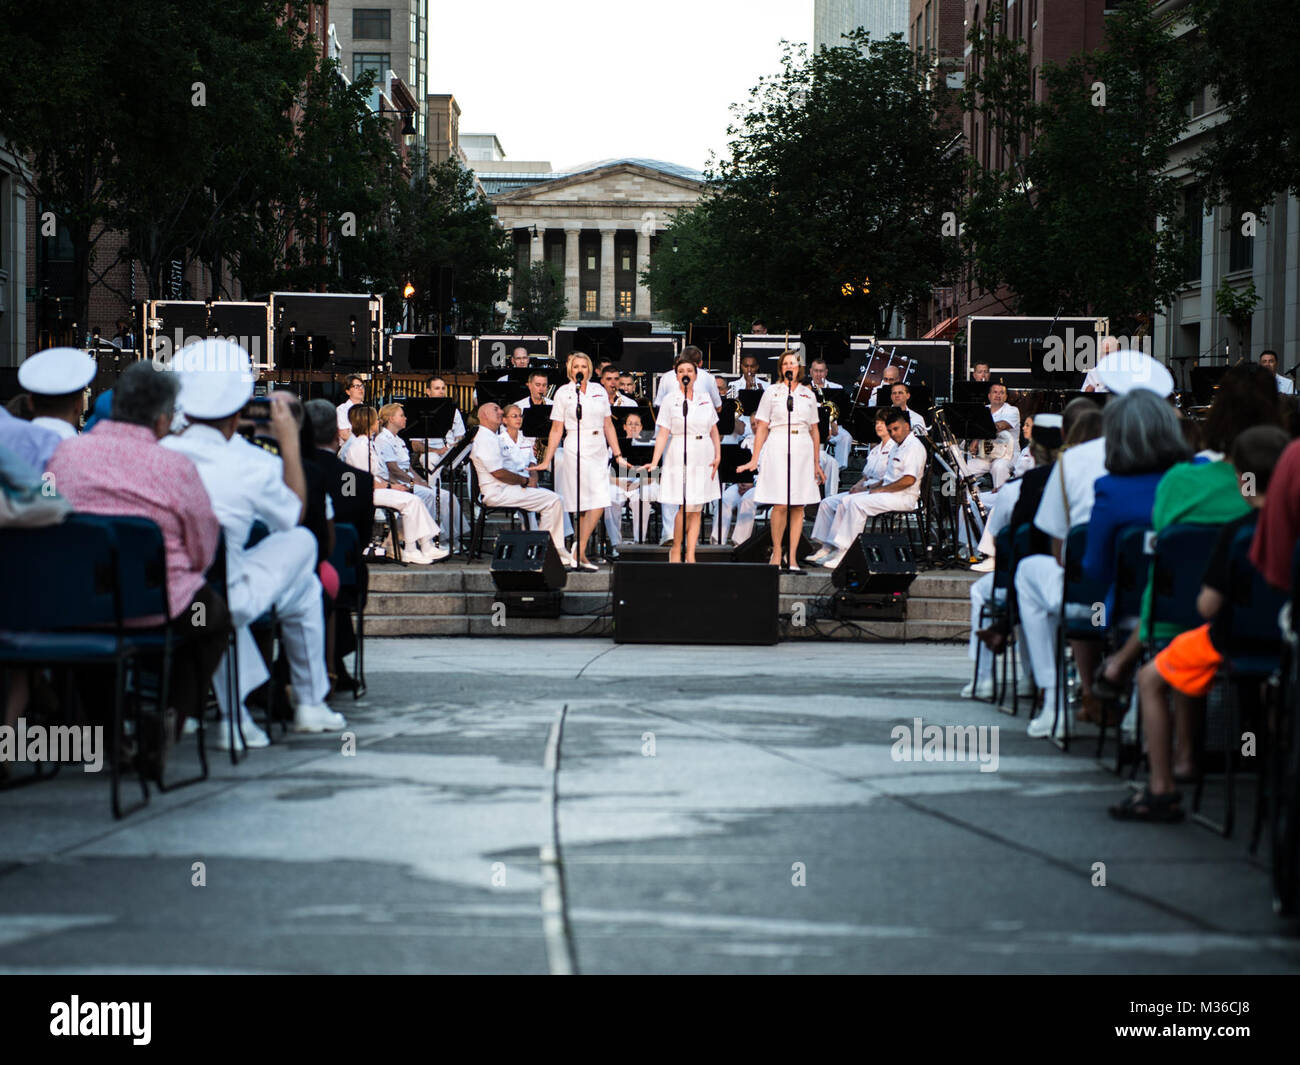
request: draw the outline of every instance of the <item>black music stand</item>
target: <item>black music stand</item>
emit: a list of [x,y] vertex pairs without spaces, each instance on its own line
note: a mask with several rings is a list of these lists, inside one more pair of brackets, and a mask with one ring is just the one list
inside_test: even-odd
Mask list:
[[626,418],[633,414],[639,415],[642,421],[643,430],[654,432],[657,427],[653,407],[639,405],[634,407],[615,407],[611,409],[611,415],[617,431],[620,436],[625,436],[623,425]]
[[808,330],[801,333],[801,340],[809,362],[819,358],[827,362],[828,366],[841,365],[850,358],[850,349],[848,341],[839,333],[829,330]]
[[693,325],[688,328],[687,343],[699,347],[704,356],[704,368],[711,369],[717,366],[730,365],[732,354],[732,335],[730,329],[724,326],[697,326]]
[[739,389],[736,397],[740,403],[742,412],[748,417],[753,417],[757,411],[765,390],[761,388],[754,389]]
[[489,381],[479,380],[475,385],[476,399],[478,406],[488,402],[495,402],[503,408],[516,403],[529,394],[528,386],[522,382],[512,381]]
[[998,383],[993,380],[985,381],[968,380],[954,383],[954,402],[958,404],[975,404],[987,402],[988,391],[993,384]]
[[594,365],[602,358],[617,362],[623,351],[623,333],[614,327],[598,328],[594,327],[588,328],[579,327],[574,337],[573,352],[582,352],[590,357]]
[[523,435],[535,439],[539,438],[545,440],[549,439],[552,423],[551,419],[552,407],[549,403],[542,405],[531,405],[523,410],[523,420],[521,430]]
[[990,410],[985,406],[977,403],[953,403],[942,407],[948,427],[958,440],[991,440],[996,438],[997,433]]
[[718,470],[719,480],[722,484],[745,483],[752,483],[756,477],[754,471],[737,472],[737,467],[747,464],[752,457],[752,452],[748,449],[739,444],[722,444],[721,449],[721,460]]
[[[456,412],[455,400],[449,397],[423,397],[404,400],[402,404],[407,416],[407,427],[402,434],[408,441],[414,439],[444,439],[451,433]],[[423,457],[427,477],[432,478],[427,452]]]

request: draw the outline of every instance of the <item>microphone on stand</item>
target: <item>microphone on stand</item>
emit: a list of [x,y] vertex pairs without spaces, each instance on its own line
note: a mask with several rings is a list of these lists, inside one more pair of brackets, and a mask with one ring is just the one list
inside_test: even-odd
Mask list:
[[[787,491],[786,524],[784,531],[788,544],[790,537],[790,527],[792,520],[791,508],[792,488],[791,478],[792,474],[792,424],[794,407],[793,390],[793,371],[786,370],[784,375],[787,385],[787,399],[786,403],[787,415]],[[796,564],[797,558],[790,558],[785,561],[784,568],[789,569]]]
[[582,431],[581,427],[582,417],[582,393],[581,389],[585,376],[582,371],[576,371],[575,376],[575,391],[576,403],[575,414],[577,426],[577,444],[575,460],[576,464],[575,489],[576,494],[574,520],[574,550],[575,568],[579,557],[585,552],[585,543],[581,542],[582,535],[581,530],[582,509],[581,504],[581,467]]

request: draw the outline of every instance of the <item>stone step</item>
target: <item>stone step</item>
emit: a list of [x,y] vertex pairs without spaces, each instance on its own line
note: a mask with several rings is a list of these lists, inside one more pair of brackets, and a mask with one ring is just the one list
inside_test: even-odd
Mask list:
[[459,592],[463,590],[464,577],[461,570],[441,563],[425,567],[371,566],[369,570],[369,587],[371,592]]

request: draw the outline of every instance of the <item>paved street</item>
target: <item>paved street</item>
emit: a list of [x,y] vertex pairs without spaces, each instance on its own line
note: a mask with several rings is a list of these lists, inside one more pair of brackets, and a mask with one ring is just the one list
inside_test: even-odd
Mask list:
[[[371,693],[359,703],[339,702],[356,734],[356,755],[343,755],[338,737],[293,737],[234,768],[217,752],[211,782],[156,798],[148,809],[116,824],[108,812],[106,777],[64,770],[54,782],[0,794],[0,968],[5,971],[546,973],[570,964],[581,972],[1300,972],[1300,945],[1272,915],[1266,867],[1247,859],[1242,837],[1226,842],[1198,828],[1114,824],[1104,810],[1123,790],[1081,751],[1065,755],[992,708],[955,698],[969,671],[963,648],[928,645],[783,645],[773,648],[618,647],[605,640],[373,639],[366,654]],[[980,762],[895,761],[892,728],[922,724],[1002,726]],[[548,766],[548,744],[562,715],[557,775]],[[207,886],[192,886],[194,863],[202,862]],[[1105,863],[1105,886],[1093,886],[1095,862]],[[558,842],[558,866],[541,861]]]

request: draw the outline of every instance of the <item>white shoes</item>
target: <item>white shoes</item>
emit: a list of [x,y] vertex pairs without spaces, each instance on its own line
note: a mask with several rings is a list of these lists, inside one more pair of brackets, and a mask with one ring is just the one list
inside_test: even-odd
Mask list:
[[300,704],[295,708],[294,732],[314,733],[340,730],[346,726],[345,718],[322,704]]
[[815,557],[809,561],[814,561],[819,565],[825,568],[832,569],[836,567],[842,560],[847,551],[840,549],[836,549],[819,559]]
[[991,556],[983,560],[970,566],[971,571],[987,573],[995,571],[995,559]]
[[994,692],[994,678],[986,677],[977,684],[973,682],[968,683],[961,691],[961,697],[967,699],[975,698],[985,700],[992,699]]
[[[240,742],[240,731],[235,731],[234,744],[236,749],[258,749],[270,746],[270,740],[266,733],[249,718],[242,722],[243,743]],[[207,735],[213,747],[219,750],[231,750],[229,720],[222,719],[214,726],[207,729]]]
[[820,564],[822,560],[832,554],[834,549],[832,546],[822,546],[815,553],[808,557],[807,562],[814,564]]
[[[1053,722],[1056,717],[1056,710],[1055,703],[1051,697],[1044,700],[1044,709],[1028,724],[1027,735],[1032,738],[1042,738],[1053,736],[1058,739],[1064,739],[1067,720],[1067,716],[1070,712],[1068,707],[1063,708],[1054,733]],[[1049,688],[1045,694],[1050,697],[1054,696],[1054,692]]]
[[450,553],[449,549],[430,544],[426,546],[421,546],[417,544],[409,544],[403,546],[402,560],[411,564],[420,565],[427,565],[448,557]]

